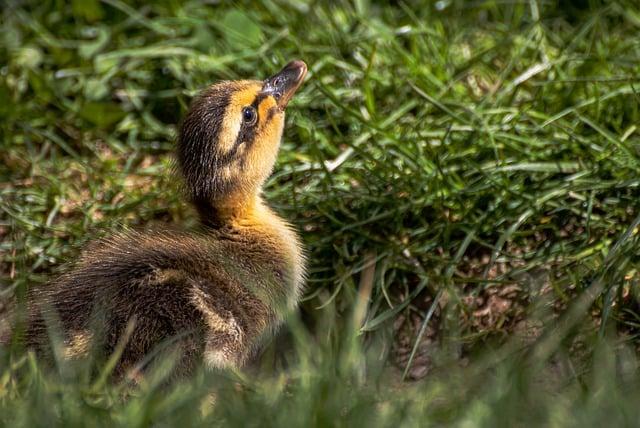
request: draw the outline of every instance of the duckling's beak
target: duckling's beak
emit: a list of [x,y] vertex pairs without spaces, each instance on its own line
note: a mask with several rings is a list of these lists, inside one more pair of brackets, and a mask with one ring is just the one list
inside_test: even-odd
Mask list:
[[265,80],[262,90],[264,94],[272,95],[276,100],[280,110],[284,110],[290,100],[301,84],[307,72],[307,66],[303,61],[295,60],[286,65],[282,70],[271,77]]

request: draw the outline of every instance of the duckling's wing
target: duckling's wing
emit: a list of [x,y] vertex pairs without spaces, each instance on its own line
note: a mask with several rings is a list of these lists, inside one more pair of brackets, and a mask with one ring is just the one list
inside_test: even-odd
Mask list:
[[175,233],[141,233],[129,231],[103,240],[86,250],[72,269],[50,285],[33,293],[36,304],[32,305],[27,337],[31,343],[41,342],[46,333],[48,314],[60,321],[68,347],[77,348],[74,352],[84,352],[88,341],[94,340],[98,330],[107,351],[112,351],[125,332],[129,331],[128,343],[122,358],[122,366],[129,366],[139,361],[161,343],[179,336],[180,348],[190,362],[205,351],[207,361],[214,366],[238,365],[246,356],[250,347],[248,337],[253,337],[269,323],[270,313],[266,305],[239,282],[239,278],[228,274],[228,259],[217,243],[198,235]]

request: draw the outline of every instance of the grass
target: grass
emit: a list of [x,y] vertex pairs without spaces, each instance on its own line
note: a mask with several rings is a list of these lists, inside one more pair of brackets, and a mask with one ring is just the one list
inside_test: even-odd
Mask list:
[[[89,239],[124,224],[141,227],[158,222],[193,224],[193,212],[182,203],[171,169],[176,123],[197,91],[215,80],[265,77],[294,57],[307,61],[311,75],[291,105],[279,163],[265,190],[271,205],[301,231],[310,259],[308,288],[299,321],[293,320],[286,341],[270,345],[262,364],[247,373],[205,373],[171,387],[162,382],[163,369],[138,388],[105,382],[100,364],[48,366],[23,350],[0,350],[0,419],[5,425],[28,426],[51,423],[136,426],[214,423],[218,425],[430,425],[633,425],[638,419],[638,324],[640,185],[640,7],[633,1],[488,1],[292,3],[277,1],[220,4],[174,1],[128,3],[120,0],[11,2],[3,11],[0,50],[0,268],[2,297],[19,293],[61,271]],[[422,377],[432,367],[425,380],[411,383],[400,379]]]

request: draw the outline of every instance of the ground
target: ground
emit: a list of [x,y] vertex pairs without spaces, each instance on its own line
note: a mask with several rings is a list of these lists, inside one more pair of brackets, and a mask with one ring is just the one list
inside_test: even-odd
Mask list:
[[165,223],[193,226],[193,212],[182,200],[172,156],[177,123],[195,92],[216,80],[267,77],[291,59],[306,60],[310,76],[290,106],[280,159],[264,191],[271,205],[300,231],[310,258],[308,285],[300,314],[247,373],[207,373],[167,387],[162,369],[138,386],[110,382],[108,363],[88,362],[78,368],[59,362],[52,367],[19,349],[0,349],[0,421],[15,426],[50,422],[116,425],[182,424],[257,425],[425,425],[565,425],[634,424],[638,419],[638,227],[640,223],[640,42],[640,6],[634,1],[579,1],[297,2],[124,2],[120,0],[10,1],[2,12],[0,62],[0,299],[22,294],[27,287],[42,286],[76,256],[86,242],[124,224],[142,228]]

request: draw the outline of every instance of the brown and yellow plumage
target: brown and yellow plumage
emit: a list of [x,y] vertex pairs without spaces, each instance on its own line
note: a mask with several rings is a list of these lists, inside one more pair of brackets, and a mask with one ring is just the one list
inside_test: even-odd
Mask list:
[[198,210],[203,226],[200,232],[169,231],[143,232],[127,231],[91,244],[82,254],[73,268],[49,285],[31,290],[28,301],[29,307],[24,339],[29,346],[46,348],[49,319],[59,319],[67,357],[83,356],[92,346],[110,354],[127,331],[127,341],[118,366],[119,373],[136,366],[162,342],[181,351],[181,369],[188,371],[202,360],[211,367],[241,367],[265,335],[272,333],[298,302],[304,277],[304,256],[297,236],[290,226],[270,210],[261,197],[261,187],[273,168],[284,128],[284,109],[306,74],[306,64],[295,60],[268,80],[222,82],[211,86],[195,99],[181,125],[177,148],[177,158],[190,200]]

